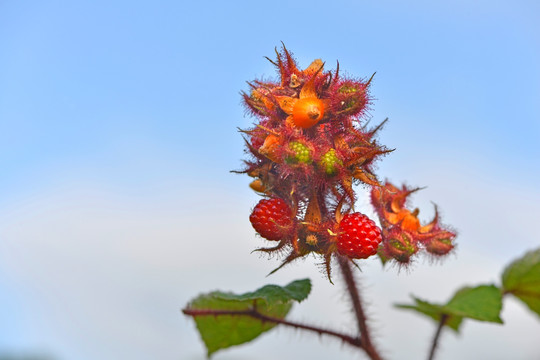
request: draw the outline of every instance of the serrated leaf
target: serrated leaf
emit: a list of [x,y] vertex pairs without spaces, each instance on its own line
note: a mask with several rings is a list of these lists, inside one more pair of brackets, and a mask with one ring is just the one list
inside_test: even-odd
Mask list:
[[311,289],[311,283],[309,279],[300,280],[294,281],[284,287],[282,287],[275,285],[267,285],[253,292],[246,293],[241,295],[235,295],[231,293],[222,293],[221,298],[225,300],[240,300],[238,301],[260,299],[269,303],[278,302],[287,302],[285,301],[295,300],[299,302],[303,301],[308,296]]
[[446,326],[458,332],[463,319],[468,318],[483,321],[503,323],[499,316],[502,306],[502,294],[499,288],[492,285],[483,285],[474,288],[466,287],[459,290],[446,305],[435,304],[413,297],[416,305],[402,304],[397,304],[396,307],[415,311],[430,317],[438,323],[443,315],[447,316],[445,323]]
[[234,314],[236,312],[248,311],[255,309],[260,314],[274,318],[283,319],[291,309],[293,300],[299,302],[306,299],[311,289],[310,279],[296,280],[284,287],[273,285],[267,285],[255,291],[239,295],[217,291],[201,295],[190,302],[185,312],[193,317],[202,339],[207,349],[208,356],[219,350],[251,341],[263,333],[273,328],[277,324],[261,320],[245,314]]
[[[427,316],[438,322],[436,323],[440,322],[442,315],[445,314],[443,305],[433,304],[423,300],[413,297],[413,299],[416,303],[416,305],[396,304],[395,306],[399,308],[412,310],[418,312]],[[445,326],[446,326],[457,332],[458,332],[463,319],[461,316],[449,315],[445,322]]]
[[475,287],[465,287],[459,290],[447,304],[443,307],[443,311],[449,314],[482,321],[502,323],[499,315],[502,309],[502,294],[500,289],[493,285],[483,285]]
[[502,275],[502,283],[504,293],[511,293],[523,302],[534,312],[540,316],[540,248],[527,253],[521,258],[516,260],[506,267]]

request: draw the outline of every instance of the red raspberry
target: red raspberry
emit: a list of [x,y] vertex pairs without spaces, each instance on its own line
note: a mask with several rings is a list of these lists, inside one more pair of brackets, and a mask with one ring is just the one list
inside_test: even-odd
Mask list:
[[348,257],[358,259],[363,258],[367,258],[377,253],[378,247],[382,239],[380,228],[370,219],[366,215],[359,213],[353,213],[345,215],[339,225],[339,233],[337,243],[337,248],[339,253]]
[[254,229],[264,238],[268,240],[281,240],[289,233],[293,225],[292,211],[285,201],[279,198],[273,198],[269,199],[263,199],[256,205],[250,217],[250,220]]

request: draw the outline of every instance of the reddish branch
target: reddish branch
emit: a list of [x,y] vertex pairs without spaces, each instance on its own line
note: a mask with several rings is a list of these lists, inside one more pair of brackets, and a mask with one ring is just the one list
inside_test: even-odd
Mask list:
[[378,353],[372,342],[367,324],[366,318],[360,297],[353,274],[352,273],[351,266],[348,259],[339,256],[339,263],[347,288],[350,295],[360,335],[360,338],[363,344],[363,349],[372,360],[380,360],[382,359]]
[[439,322],[437,330],[433,339],[432,344],[428,358],[428,360],[433,360],[438,343],[438,341],[442,332],[442,330],[447,321],[450,315],[446,314],[442,314]]
[[190,308],[182,310],[184,314],[194,317],[199,316],[218,316],[222,315],[243,316],[248,316],[261,321],[282,325],[317,333],[320,335],[327,335],[339,338],[344,342],[358,348],[363,348],[362,341],[358,338],[357,338],[331,330],[289,321],[282,319],[262,314],[256,308],[252,308],[244,310],[223,310],[201,309],[191,309]]

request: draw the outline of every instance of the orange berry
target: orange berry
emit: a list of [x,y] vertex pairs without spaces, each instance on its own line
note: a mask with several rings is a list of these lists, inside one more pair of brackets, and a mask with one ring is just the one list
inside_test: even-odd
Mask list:
[[324,103],[320,99],[309,97],[311,98],[303,98],[297,100],[293,107],[292,116],[293,123],[297,126],[303,128],[309,128],[313,126],[319,122],[323,118],[324,114]]

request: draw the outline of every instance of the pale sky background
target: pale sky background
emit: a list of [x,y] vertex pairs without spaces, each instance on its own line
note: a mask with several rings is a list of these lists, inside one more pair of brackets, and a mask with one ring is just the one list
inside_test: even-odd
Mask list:
[[[378,343],[389,359],[425,359],[435,326],[424,318],[392,308],[392,303],[409,301],[409,294],[444,303],[459,286],[497,283],[503,267],[526,251],[539,247],[540,178],[540,2],[534,1],[298,1],[289,3],[284,1],[21,1],[0,1],[0,357],[4,354],[43,353],[60,360],[120,359],[203,360],[206,354],[192,321],[179,311],[195,295],[217,289],[247,292],[269,283],[283,284],[309,276],[314,286],[310,299],[294,308],[289,317],[343,330],[353,326],[339,280],[330,286],[312,258],[265,277],[278,263],[249,252],[265,243],[256,237],[247,217],[259,198],[248,189],[249,178],[228,173],[241,167],[244,146],[236,127],[247,128],[254,121],[244,115],[239,92],[248,88],[244,81],[277,76],[266,59],[283,40],[303,68],[320,56],[332,69],[338,59],[343,71],[364,78],[377,71],[372,88],[372,122],[390,118],[379,142],[397,150],[379,163],[379,177],[428,188],[413,197],[425,221],[433,215],[431,200],[440,205],[444,221],[459,230],[458,251],[440,265],[420,259],[410,271],[383,270],[376,260],[367,260],[360,278]],[[460,336],[444,333],[438,359],[540,359],[540,318],[513,299],[506,299],[502,315],[505,326],[466,321]],[[250,344],[217,353],[214,360],[329,359],[364,359],[335,341],[278,328]],[[362,193],[357,208],[371,213]]]

